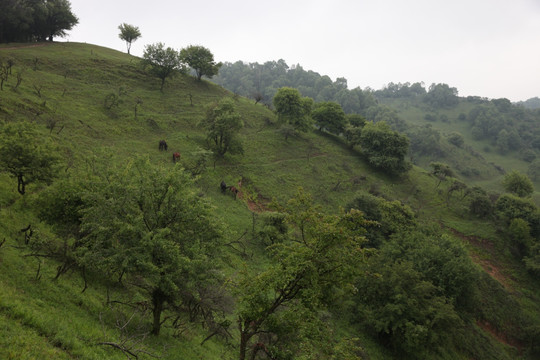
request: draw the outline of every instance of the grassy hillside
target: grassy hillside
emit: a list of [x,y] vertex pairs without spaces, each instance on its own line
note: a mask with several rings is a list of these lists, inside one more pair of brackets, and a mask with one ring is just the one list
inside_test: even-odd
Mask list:
[[[62,168],[58,174],[60,179],[72,174],[90,173],[95,167],[123,165],[139,156],[147,156],[151,163],[173,167],[171,153],[177,151],[182,154],[181,163],[188,169],[206,152],[205,133],[196,124],[205,117],[207,105],[224,97],[232,97],[244,123],[240,136],[243,146],[243,155],[227,155],[221,159],[208,158],[204,170],[196,180],[202,196],[210,201],[216,214],[226,222],[229,246],[225,248],[227,266],[223,269],[227,279],[234,278],[241,268],[264,269],[267,261],[263,244],[254,235],[253,230],[273,199],[282,204],[292,197],[300,186],[313,195],[315,201],[328,214],[338,213],[360,192],[374,194],[388,200],[398,200],[412,209],[418,223],[438,228],[465,247],[483,275],[479,281],[481,312],[464,325],[462,342],[454,347],[440,350],[439,358],[492,358],[496,359],[533,358],[529,341],[537,323],[524,321],[538,318],[540,311],[540,286],[510,251],[506,238],[491,220],[471,217],[463,198],[457,195],[448,196],[449,181],[440,183],[425,170],[415,166],[405,177],[394,178],[374,170],[363,160],[359,151],[346,146],[340,138],[316,131],[287,139],[279,133],[274,114],[266,107],[251,100],[237,96],[209,82],[182,75],[167,80],[163,92],[159,91],[160,81],[144,72],[136,57],[93,45],[72,43],[52,43],[34,46],[0,46],[0,61],[14,60],[11,73],[0,92],[0,117],[4,123],[27,121],[37,124],[42,137],[53,141],[62,153]],[[123,344],[143,359],[158,355],[165,359],[235,359],[237,352],[236,318],[230,313],[232,339],[214,337],[204,342],[210,331],[197,323],[186,322],[180,329],[166,326],[158,337],[147,335],[151,315],[143,310],[111,305],[111,298],[120,303],[131,297],[119,286],[96,278],[83,293],[85,284],[78,271],[72,271],[55,279],[59,263],[52,259],[32,256],[26,243],[24,230],[30,223],[40,237],[52,239],[56,236],[52,227],[39,220],[36,202],[45,185],[32,183],[24,196],[17,194],[17,180],[0,173],[0,242],[5,238],[0,253],[0,359],[122,359],[129,355],[110,344]],[[335,310],[328,323],[336,331],[328,340],[328,344],[343,339],[354,339],[363,351],[356,354],[367,359],[399,358],[368,332],[349,321],[349,314]],[[239,199],[221,193],[219,185],[222,180],[229,184],[242,183]],[[415,109],[403,109],[403,118],[419,118]],[[165,139],[170,147],[166,153],[158,151],[159,139]],[[448,114],[452,121],[443,131],[456,130],[453,115]],[[493,153],[487,160],[507,165]]]

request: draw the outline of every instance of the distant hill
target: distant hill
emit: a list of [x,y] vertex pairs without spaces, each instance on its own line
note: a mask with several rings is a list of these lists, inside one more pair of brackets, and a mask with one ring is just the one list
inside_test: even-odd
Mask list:
[[534,97],[524,101],[519,102],[516,104],[524,106],[525,108],[532,109],[536,109],[540,108],[540,98],[538,97]]

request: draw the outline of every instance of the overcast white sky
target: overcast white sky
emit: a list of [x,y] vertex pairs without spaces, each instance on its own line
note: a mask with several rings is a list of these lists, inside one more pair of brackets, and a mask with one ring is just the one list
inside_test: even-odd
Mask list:
[[474,95],[491,98],[505,97],[515,102],[540,95],[540,0],[278,0],[268,1],[222,0],[188,1],[168,0],[71,0],[72,9],[80,21],[66,39],[70,41],[92,43],[126,52],[125,43],[118,38],[118,26],[125,22],[139,27],[143,37],[133,43],[131,53],[141,57],[145,45],[160,42],[179,50],[189,45],[201,45],[211,50],[216,61],[229,61],[260,62],[284,59],[288,65],[299,64],[306,70],[312,70],[332,78],[346,77],[350,89],[357,87],[379,89],[390,82],[424,82],[427,89],[431,83],[445,83],[458,89],[460,96]]

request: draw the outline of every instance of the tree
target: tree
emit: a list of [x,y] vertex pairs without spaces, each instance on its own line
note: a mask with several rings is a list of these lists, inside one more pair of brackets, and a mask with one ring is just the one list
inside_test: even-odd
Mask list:
[[434,233],[430,230],[425,233],[416,230],[397,234],[384,243],[379,251],[368,260],[368,267],[364,271],[372,276],[360,277],[356,285],[359,290],[355,296],[357,309],[354,313],[359,321],[376,333],[378,338],[401,355],[405,352],[415,358],[432,358],[428,354],[451,342],[451,338],[457,333],[456,328],[463,324],[458,313],[474,311],[477,305],[477,286],[478,272],[464,247],[458,242],[447,236]]
[[18,184],[18,192],[24,196],[27,184],[42,181],[49,184],[56,176],[58,163],[60,159],[50,140],[51,139],[41,137],[34,125],[24,122],[7,124],[1,129],[0,136],[0,171],[5,171],[13,177],[17,178]]
[[429,90],[425,96],[424,94],[424,101],[431,105],[435,107],[450,107],[455,105],[459,102],[458,96],[458,92],[456,88],[450,87],[446,84],[442,83],[437,84],[433,83],[429,88]]
[[[278,211],[285,215],[285,222],[289,230],[285,239],[267,248],[270,258],[270,266],[260,273],[243,271],[234,289],[238,300],[238,321],[240,332],[240,360],[245,360],[251,348],[250,359],[255,359],[258,351],[275,354],[281,354],[283,350],[280,344],[287,343],[289,358],[294,357],[295,351],[308,346],[306,342],[306,333],[314,335],[321,330],[322,324],[317,321],[317,310],[334,300],[333,293],[346,291],[355,275],[359,264],[364,261],[362,245],[365,240],[363,235],[366,222],[359,211],[354,210],[340,215],[326,215],[313,205],[311,197],[300,188],[295,197],[283,207],[278,207]],[[327,334],[321,334],[326,340]]]
[[130,54],[130,49],[133,41],[136,41],[141,35],[141,33],[138,27],[126,23],[122,23],[118,28],[120,31],[119,38],[124,41],[126,42],[127,50],[128,54]]
[[16,42],[43,41],[48,40],[52,41],[55,36],[65,37],[67,30],[71,30],[78,22],[77,17],[72,13],[70,1],[64,0],[34,0],[30,1],[20,0],[5,0],[0,2],[0,42]]
[[86,207],[82,212],[81,232],[85,235],[79,247],[80,265],[119,280],[126,279],[125,284],[149,302],[153,317],[152,334],[158,335],[162,323],[161,316],[167,305],[173,308],[184,299],[192,297],[199,288],[204,286],[213,276],[223,234],[219,220],[212,216],[212,210],[207,202],[198,195],[190,176],[178,166],[171,168],[153,166],[148,159],[135,159],[124,168],[112,171],[85,192]]
[[344,131],[347,122],[345,114],[339,103],[329,101],[316,104],[312,113],[312,117],[316,124],[320,130],[324,129],[330,133],[338,135]]
[[218,74],[219,70],[223,63],[215,63],[213,55],[210,50],[202,46],[191,45],[180,51],[180,56],[183,62],[184,62],[188,65],[195,70],[198,82],[200,81],[202,76],[206,76],[211,79],[213,76]]
[[278,117],[278,121],[282,124],[290,124],[296,131],[307,132],[311,127],[311,109],[313,102],[312,98],[302,97],[297,89],[286,87],[278,89],[273,99],[273,104]]
[[534,192],[534,187],[531,180],[525,175],[514,169],[512,172],[506,174],[503,178],[502,182],[503,186],[506,191],[517,195],[521,197],[525,197],[530,195]]
[[149,65],[151,74],[161,79],[161,84],[160,91],[163,91],[163,88],[165,81],[168,77],[173,77],[178,72],[183,73],[186,71],[185,66],[181,60],[178,52],[170,47],[165,48],[163,43],[158,43],[156,44],[146,45],[143,55],[142,64],[145,68]]
[[240,116],[236,111],[233,100],[229,98],[224,98],[217,103],[211,104],[208,108],[205,118],[199,124],[206,130],[207,138],[212,144],[213,150],[218,156],[222,156],[228,152],[238,150],[241,152],[241,147],[236,138],[238,131],[244,126]]
[[46,9],[47,9],[44,26],[41,30],[41,35],[43,41],[45,36],[51,42],[55,36],[62,37],[67,35],[66,31],[72,29],[78,22],[78,18],[71,12],[71,3],[67,0],[45,0]]
[[375,123],[369,122],[364,127],[360,139],[360,143],[363,153],[370,164],[390,174],[400,174],[409,170],[410,166],[405,160],[409,145],[409,141],[407,137],[394,131],[384,122]]

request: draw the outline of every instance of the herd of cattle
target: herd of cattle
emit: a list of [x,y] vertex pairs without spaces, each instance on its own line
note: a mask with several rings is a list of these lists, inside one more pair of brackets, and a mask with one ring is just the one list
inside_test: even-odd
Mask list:
[[[236,199],[239,193],[239,189],[241,186],[241,180],[240,180],[237,187],[230,185],[232,186],[227,186],[227,184],[223,180],[220,185],[221,191],[225,194],[228,189],[233,196],[236,201]],[[165,140],[160,140],[159,143],[159,151],[166,151],[168,150],[168,146]],[[173,152],[172,157],[173,164],[180,160],[181,156],[180,152]]]

